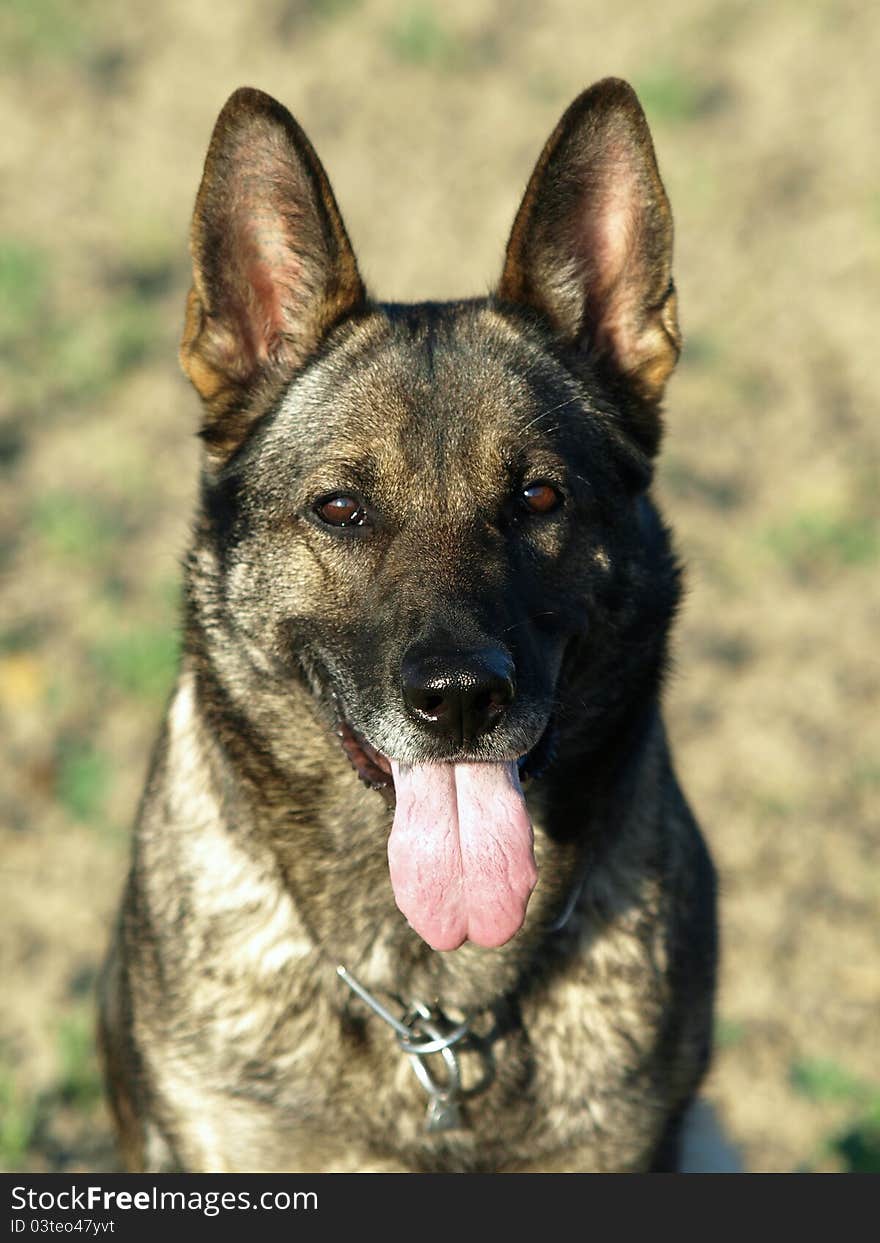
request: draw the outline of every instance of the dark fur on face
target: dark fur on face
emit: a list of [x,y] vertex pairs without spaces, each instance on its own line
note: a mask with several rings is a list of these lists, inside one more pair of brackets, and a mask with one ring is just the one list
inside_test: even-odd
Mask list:
[[[672,222],[642,110],[627,84],[608,79],[580,96],[551,135],[523,198],[497,291],[486,300],[389,306],[368,299],[328,180],[304,134],[281,106],[255,90],[236,91],[217,122],[193,219],[194,276],[180,358],[204,403],[202,501],[186,572],[186,651],[180,684],[145,797],[121,937],[107,974],[104,1039],[121,1129],[132,1162],[239,1169],[249,1142],[256,1168],[607,1169],[672,1165],[678,1124],[707,1062],[715,949],[712,869],[670,767],[658,706],[670,627],[679,598],[679,569],[648,489],[661,434],[660,398],[680,347],[671,270]],[[516,764],[526,784],[539,878],[522,930],[498,948],[432,952],[395,909],[384,860],[397,772],[494,771]],[[355,1012],[328,967],[339,960],[355,965],[370,987],[496,1014],[494,1083],[469,1106],[466,1133],[427,1137],[407,1121],[419,1092],[381,1052],[384,1034]],[[308,1023],[322,1022],[326,1106],[313,1095]],[[228,899],[199,882],[227,856]],[[225,1032],[248,1031],[247,1055],[221,1048]],[[203,978],[215,956],[226,985]],[[237,1104],[223,1106],[224,1083],[237,1084]],[[261,1124],[257,1100],[274,1108]]]

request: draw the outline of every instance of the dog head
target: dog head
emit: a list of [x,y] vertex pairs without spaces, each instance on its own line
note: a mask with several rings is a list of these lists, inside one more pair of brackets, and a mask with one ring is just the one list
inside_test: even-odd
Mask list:
[[209,594],[224,640],[279,685],[294,677],[308,685],[360,777],[397,800],[389,857],[397,904],[434,948],[503,943],[520,927],[535,878],[532,835],[519,777],[548,763],[556,741],[599,733],[619,706],[622,664],[654,677],[675,597],[670,557],[659,588],[645,570],[659,529],[643,499],[660,435],[659,402],[680,346],[671,273],[672,221],[641,108],[627,84],[609,79],[584,92],[565,113],[539,159],[515,221],[499,286],[490,298],[451,304],[385,305],[369,301],[325,172],[301,129],[281,105],[254,89],[235,92],[217,121],[193,218],[193,279],[181,352],[182,365],[205,403],[202,540],[214,568]]

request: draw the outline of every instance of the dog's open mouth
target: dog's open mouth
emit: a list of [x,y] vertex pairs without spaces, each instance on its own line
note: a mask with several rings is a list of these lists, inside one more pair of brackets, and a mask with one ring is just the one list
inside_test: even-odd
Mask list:
[[[362,781],[371,789],[393,793],[395,788],[391,761],[371,745],[344,720],[338,719],[335,731],[342,747],[352,766]],[[554,757],[555,749],[555,722],[551,721],[537,744],[516,761],[519,778],[523,781],[540,778]]]
[[417,933],[435,950],[454,950],[468,940],[486,948],[503,945],[522,928],[529,899],[537,881],[532,827],[519,778],[539,752],[550,750],[548,730],[538,746],[518,761],[402,763],[384,756],[363,739],[346,721],[339,722],[336,731],[346,755],[363,782],[394,800],[395,812],[388,848],[390,876],[397,905]]
[[335,731],[350,762],[362,781],[371,788],[378,790],[388,789],[393,790],[393,782],[391,765],[388,759],[369,744],[344,721],[339,721]]

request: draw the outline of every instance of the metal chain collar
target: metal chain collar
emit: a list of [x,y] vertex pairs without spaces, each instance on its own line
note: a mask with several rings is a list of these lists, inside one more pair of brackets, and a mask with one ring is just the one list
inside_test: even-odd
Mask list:
[[[470,1016],[454,1026],[438,1007],[430,1007],[419,1001],[413,1001],[399,1020],[343,966],[339,965],[336,972],[348,987],[394,1030],[400,1050],[407,1055],[414,1073],[429,1097],[425,1128],[431,1133],[461,1128],[464,1124],[461,1116],[462,1078],[456,1046],[466,1039],[479,1040],[472,1030]],[[446,1069],[446,1077],[442,1082],[437,1079],[425,1061],[433,1054],[440,1054]]]

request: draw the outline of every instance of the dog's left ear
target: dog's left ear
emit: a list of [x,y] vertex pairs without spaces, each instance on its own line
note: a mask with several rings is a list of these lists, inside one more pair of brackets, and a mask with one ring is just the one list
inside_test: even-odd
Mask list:
[[665,383],[678,358],[681,342],[671,270],[673,229],[669,204],[660,178],[647,122],[633,89],[620,79],[605,79],[574,100],[549,139],[533,173],[512,230],[497,296],[506,301],[524,303],[543,314],[563,343],[576,346],[612,369],[643,402],[655,405],[661,400]]

